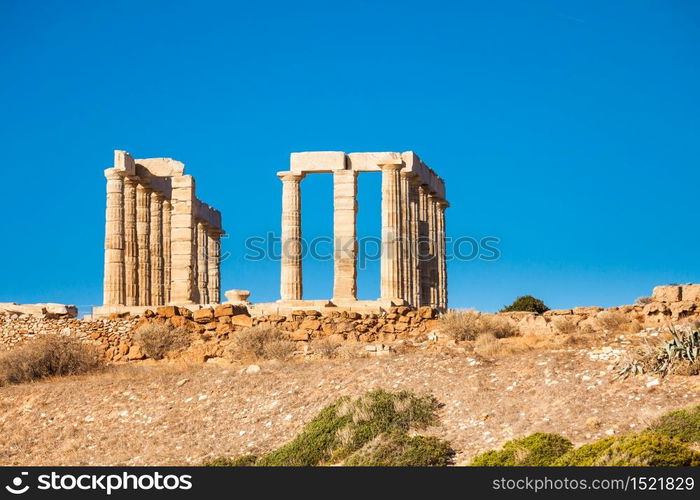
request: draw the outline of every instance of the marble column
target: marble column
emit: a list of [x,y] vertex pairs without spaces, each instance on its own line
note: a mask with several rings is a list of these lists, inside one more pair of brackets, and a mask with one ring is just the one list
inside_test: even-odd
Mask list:
[[283,183],[282,206],[282,216],[281,241],[282,245],[280,290],[281,300],[301,300],[303,295],[302,278],[301,201],[300,183],[304,175],[291,172],[282,172],[278,174]]
[[151,269],[151,296],[150,305],[164,305],[163,271],[163,229],[162,224],[163,196],[158,192],[153,191],[150,197],[150,247]]
[[123,305],[125,301],[124,272],[124,183],[122,175],[112,169],[106,169],[104,174],[107,180],[106,193],[107,191],[106,209],[105,242],[104,281],[104,305]]
[[419,256],[419,262],[418,262],[420,278],[420,301],[419,306],[429,305],[430,301],[430,288],[429,265],[430,250],[428,220],[428,187],[424,184],[418,185],[418,206],[419,242],[418,246]]
[[208,241],[209,241],[206,224],[201,221],[197,221],[197,284],[199,295],[199,302],[202,304],[206,304],[210,303],[209,299],[208,284]]
[[334,277],[333,300],[356,300],[357,296],[357,239],[356,226],[357,204],[357,172],[350,170],[338,170],[333,172],[334,192]]
[[136,187],[138,183],[138,179],[133,177],[126,177],[124,187],[124,229],[125,241],[124,245],[125,265],[125,305],[130,306],[134,306],[138,305],[138,250],[136,212]]
[[151,189],[139,183],[136,189],[136,210],[137,232],[138,258],[138,286],[139,294],[138,299],[139,305],[150,305],[151,297],[151,286],[150,275],[151,271],[150,250],[150,199]]
[[190,304],[195,302],[196,287],[194,281],[194,270],[196,263],[195,244],[196,232],[194,227],[195,187],[194,179],[189,174],[172,178],[171,214],[171,286],[169,303],[176,304]]
[[402,263],[401,268],[401,272],[402,278],[401,297],[411,304],[413,301],[413,282],[411,241],[410,198],[410,190],[411,178],[415,175],[411,172],[401,170],[400,173],[401,221],[401,230],[400,234],[401,254]]
[[401,247],[400,243],[401,229],[401,207],[400,170],[403,164],[380,164],[382,175],[382,235],[381,270],[381,300],[390,300],[401,297]]
[[207,246],[208,250],[208,294],[210,303],[220,303],[220,242],[221,230],[216,228],[210,228],[207,234],[208,240]]
[[409,185],[409,205],[410,233],[411,269],[412,291],[412,295],[410,299],[411,305],[418,307],[421,302],[421,278],[419,260],[419,229],[420,224],[419,219],[419,192],[420,178],[415,175],[411,177]]
[[445,312],[448,306],[447,291],[447,271],[446,248],[446,237],[445,214],[445,210],[449,207],[449,203],[445,200],[438,201],[438,215],[437,219],[438,229],[438,242],[439,246],[438,257],[439,273],[438,277],[439,303],[439,307]]
[[430,289],[430,298],[429,305],[432,307],[438,307],[437,264],[437,200],[434,194],[430,193],[428,197],[428,225],[429,243],[430,253],[429,264]]
[[163,235],[163,302],[166,304],[170,302],[171,274],[171,202],[166,199],[163,202],[163,221],[162,219]]

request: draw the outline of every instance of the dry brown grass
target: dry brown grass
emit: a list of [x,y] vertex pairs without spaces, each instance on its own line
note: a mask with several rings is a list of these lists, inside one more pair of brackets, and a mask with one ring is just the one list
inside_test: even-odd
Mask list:
[[189,346],[192,341],[192,332],[182,327],[176,328],[172,328],[162,324],[151,323],[142,326],[135,331],[134,336],[134,341],[142,350],[150,358],[158,360],[162,359],[167,355],[177,352]]
[[72,337],[52,335],[41,335],[24,343],[0,357],[0,385],[23,383],[48,377],[81,374],[93,371],[102,366],[102,361],[96,348]]
[[572,319],[564,317],[555,317],[552,322],[554,328],[557,333],[565,335],[573,334],[578,330],[578,326],[576,324]]
[[336,356],[338,350],[341,345],[341,343],[335,340],[328,338],[319,338],[321,339],[316,339],[311,342],[311,347],[314,353],[324,358],[332,358]]
[[615,311],[604,311],[599,313],[596,319],[599,327],[610,332],[615,332],[620,331],[625,324],[629,321],[622,313]]
[[225,349],[225,353],[228,358],[238,361],[252,361],[276,359],[281,360],[285,360],[291,358],[296,349],[295,343],[289,340],[284,332],[274,327],[260,325],[241,330],[233,336],[231,342]]
[[456,341],[464,341],[475,340],[482,334],[490,334],[497,338],[504,338],[519,335],[519,330],[508,319],[496,316],[487,316],[472,310],[465,311],[450,311],[442,316],[440,330],[446,335]]

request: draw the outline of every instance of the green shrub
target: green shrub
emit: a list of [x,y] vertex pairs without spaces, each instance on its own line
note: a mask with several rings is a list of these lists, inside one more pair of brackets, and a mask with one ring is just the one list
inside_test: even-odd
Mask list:
[[671,412],[659,418],[651,424],[648,430],[668,437],[677,439],[683,442],[700,442],[700,406]]
[[441,440],[432,436],[410,436],[402,432],[395,432],[388,434],[382,434],[349,457],[343,465],[350,466],[441,466],[453,465],[455,452],[451,447],[449,442]]
[[374,390],[354,400],[348,397],[343,397],[324,409],[310,422],[301,431],[294,440],[260,459],[256,464],[262,466],[309,466],[340,462],[381,434],[397,431],[405,432],[411,429],[421,429],[436,423],[439,404],[433,396],[417,396],[407,391],[392,393],[382,390]]
[[536,433],[529,436],[507,442],[501,450],[494,450],[486,452],[475,457],[471,464],[473,466],[545,466],[550,465],[557,459],[573,448],[572,442],[558,434]]
[[66,336],[46,334],[25,341],[9,351],[0,355],[0,386],[7,384],[23,383],[48,377],[81,374],[96,370],[103,365],[101,356],[93,345],[86,344],[75,338]]
[[258,460],[257,456],[253,455],[244,455],[235,459],[224,457],[218,457],[204,462],[201,466],[212,467],[245,467],[254,466]]
[[529,295],[517,297],[512,304],[504,307],[500,312],[510,312],[523,311],[541,314],[549,310],[549,309],[541,300]]
[[606,438],[583,446],[569,452],[553,463],[556,466],[700,466],[700,454],[684,446],[682,442],[663,435],[650,432],[646,432],[639,434],[631,434],[618,437]]

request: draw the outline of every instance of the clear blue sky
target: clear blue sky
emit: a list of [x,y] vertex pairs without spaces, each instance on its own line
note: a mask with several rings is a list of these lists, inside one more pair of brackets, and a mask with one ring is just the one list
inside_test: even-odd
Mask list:
[[[627,304],[662,283],[700,281],[698,192],[700,188],[700,3],[689,1],[564,1],[416,2],[412,1],[306,2],[50,2],[0,0],[0,114],[2,241],[0,248],[0,301],[76,303],[82,307],[101,303],[105,188],[103,169],[110,166],[114,149],[126,149],[137,157],[168,156],[183,161],[196,178],[199,197],[220,209],[230,236],[224,241],[223,288],[250,288],[255,302],[278,299],[279,262],[244,262],[244,239],[279,229],[281,184],[274,172],[288,168],[289,152],[310,150],[391,151],[414,150],[446,180],[450,202],[447,221],[450,236],[500,237],[500,260],[449,263],[450,305],[493,311],[520,294],[535,294],[552,307]],[[331,234],[331,176],[314,176],[303,181],[305,236]],[[365,174],[360,181],[360,235],[379,234],[379,175]],[[306,298],[331,297],[332,263],[304,261]],[[377,263],[360,273],[360,297],[375,298],[379,292]]]

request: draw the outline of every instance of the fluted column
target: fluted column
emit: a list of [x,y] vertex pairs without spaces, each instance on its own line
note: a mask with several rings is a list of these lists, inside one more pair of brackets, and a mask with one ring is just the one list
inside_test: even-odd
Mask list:
[[430,248],[428,222],[428,187],[422,183],[418,188],[418,206],[419,242],[418,246],[419,254],[419,262],[418,262],[420,278],[420,306],[430,305],[430,289],[429,266]]
[[220,303],[220,240],[221,230],[214,228],[210,228],[207,234],[208,238],[207,249],[208,247],[208,296],[210,303]]
[[410,214],[410,189],[411,179],[414,173],[402,170],[400,173],[401,223],[400,241],[401,247],[401,272],[402,278],[401,297],[411,304],[413,300],[413,282],[411,241]]
[[199,294],[199,300],[201,304],[209,304],[208,277],[208,243],[209,239],[207,233],[207,229],[206,224],[201,221],[197,221],[197,282]]
[[437,201],[434,194],[430,193],[428,197],[428,228],[430,253],[429,266],[430,288],[430,307],[437,307],[438,303],[438,292],[437,253]]
[[443,311],[447,309],[448,304],[447,293],[447,280],[446,239],[445,211],[449,204],[445,199],[438,202],[438,215],[437,219],[438,235],[438,243],[439,247],[438,254],[438,273],[439,306]]
[[163,244],[162,221],[163,195],[154,191],[150,197],[150,247],[151,269],[151,296],[150,305],[164,305],[163,269]]
[[357,296],[357,271],[356,267],[357,253],[356,228],[357,200],[357,172],[350,170],[339,170],[333,172],[334,186],[334,277],[333,300],[355,300]]
[[138,253],[138,283],[139,295],[138,297],[139,305],[150,305],[151,296],[150,275],[151,271],[150,256],[150,189],[142,184],[138,184],[136,191],[136,211],[137,231]]
[[390,300],[401,296],[401,247],[400,243],[401,223],[400,170],[403,164],[386,164],[380,165],[382,173],[382,234],[381,273],[381,299]]
[[419,189],[420,179],[416,176],[412,176],[409,183],[409,216],[410,239],[411,267],[410,271],[412,283],[411,289],[412,293],[410,300],[411,304],[416,307],[420,305],[421,301],[421,293],[419,257],[419,252],[418,248],[419,242]]
[[125,265],[125,305],[130,306],[138,305],[138,247],[136,223],[136,188],[138,181],[135,177],[126,177],[124,187],[124,229],[125,241],[124,245]]
[[163,218],[162,222],[163,232],[163,298],[163,302],[166,304],[170,302],[171,275],[171,202],[167,199],[163,201]]
[[125,301],[124,274],[124,197],[123,192],[124,184],[122,176],[112,169],[106,169],[105,174],[107,181],[106,191],[107,195],[106,206],[104,280],[104,305],[123,305]]
[[305,175],[288,172],[282,172],[278,174],[283,183],[282,206],[282,220],[281,241],[282,245],[280,290],[281,300],[301,300],[303,295],[302,276],[302,253],[301,230],[301,201],[300,182]]

